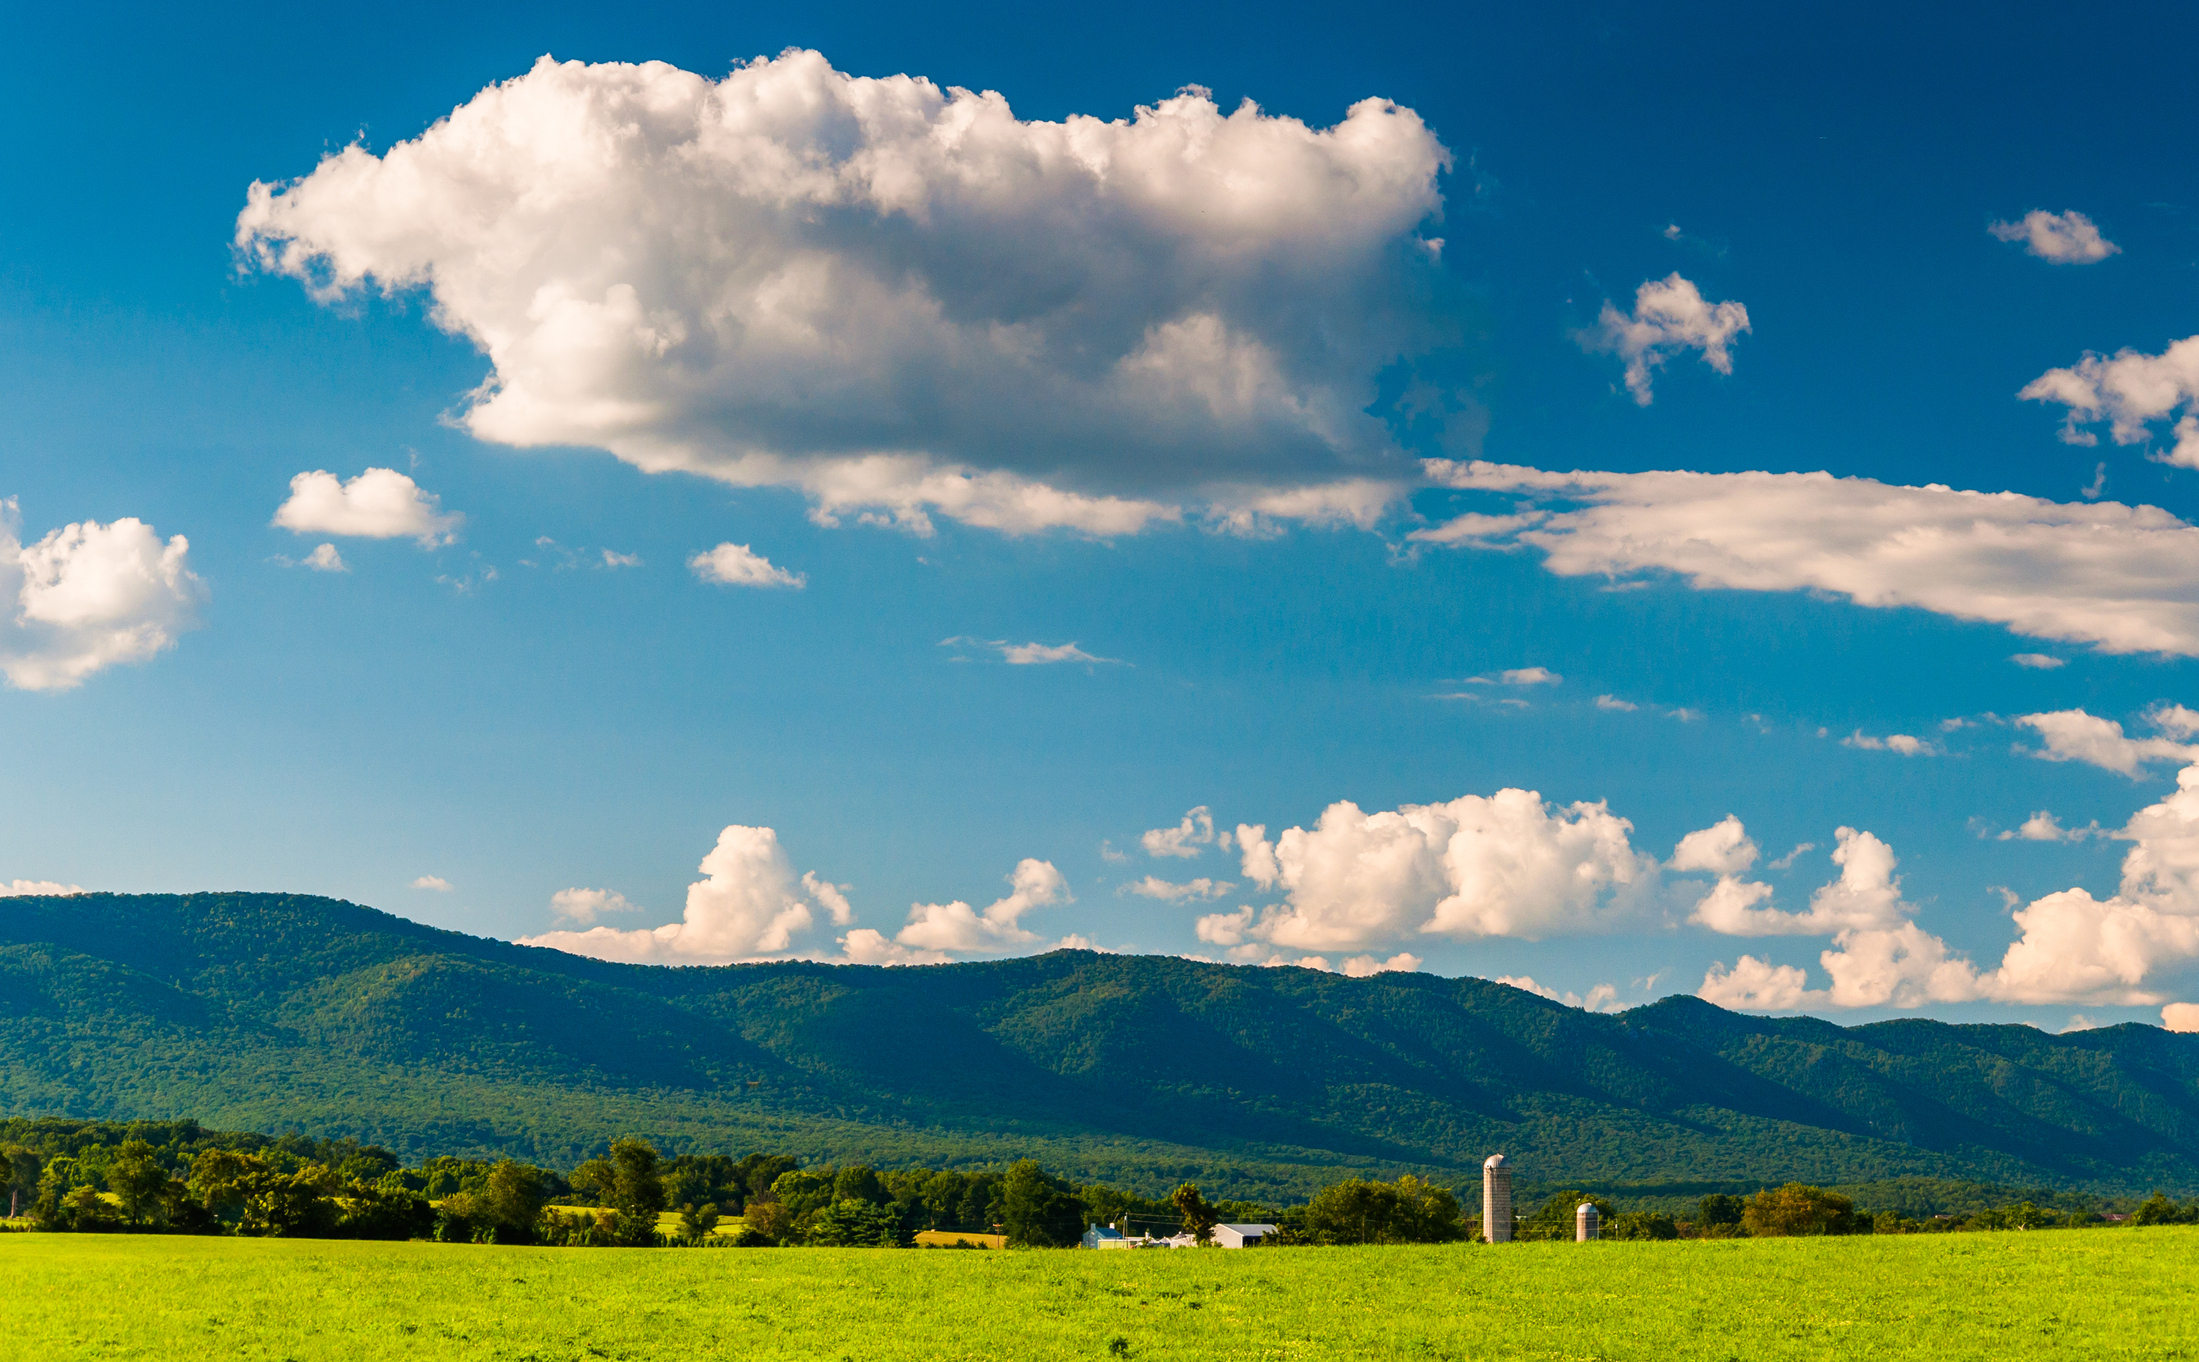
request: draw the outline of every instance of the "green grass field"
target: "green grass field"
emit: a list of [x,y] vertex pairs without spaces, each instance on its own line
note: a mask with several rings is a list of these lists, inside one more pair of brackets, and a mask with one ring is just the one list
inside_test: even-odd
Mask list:
[[875,1250],[548,1250],[424,1244],[43,1235],[0,1236],[5,1315],[0,1354],[25,1358],[485,1359],[1258,1358],[1845,1359],[2199,1356],[2199,1228],[1836,1239],[1329,1250],[972,1253]]

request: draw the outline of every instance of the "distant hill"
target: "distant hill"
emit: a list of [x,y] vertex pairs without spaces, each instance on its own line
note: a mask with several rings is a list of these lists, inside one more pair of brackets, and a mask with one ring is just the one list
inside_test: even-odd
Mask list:
[[2027,1026],[1898,1021],[1846,1028],[1818,1020],[1749,1018],[1677,995],[1618,1015],[1587,1014],[1490,981],[1395,973],[1366,978],[1071,951],[997,962],[894,969],[791,963],[685,968],[619,965],[438,930],[348,903],[301,895],[224,894],[0,898],[0,1114],[197,1119],[211,1126],[355,1136],[405,1153],[513,1154],[567,1168],[618,1134],[642,1133],[669,1151],[784,1149],[809,1158],[960,1166],[1032,1155],[1060,1172],[1153,1192],[1194,1177],[1219,1194],[1292,1199],[1347,1173],[1417,1172],[1454,1185],[1476,1183],[1481,1158],[1501,1149],[1532,1186],[1586,1185],[1655,1198],[1797,1180],[1849,1184],[1938,1177],[2111,1193],[2199,1191],[2199,1038],[2131,1025],[2052,1036]]

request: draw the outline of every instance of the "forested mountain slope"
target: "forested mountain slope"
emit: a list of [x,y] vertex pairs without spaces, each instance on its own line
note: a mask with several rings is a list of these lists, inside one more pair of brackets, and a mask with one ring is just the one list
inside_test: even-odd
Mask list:
[[567,1167],[620,1133],[645,1134],[670,1151],[781,1148],[812,1158],[942,1165],[1035,1156],[1059,1172],[1153,1190],[1190,1176],[1236,1196],[1296,1195],[1349,1172],[1420,1172],[1453,1184],[1476,1181],[1481,1158],[1501,1149],[1526,1179],[1675,1193],[1793,1179],[1840,1184],[1919,1175],[2114,1191],[2199,1190],[2199,1038],[2136,1025],[2051,1036],[2026,1026],[1956,1026],[1916,1019],[1856,1027],[1740,1016],[1682,996],[1613,1016],[1584,1013],[1490,981],[1392,973],[1369,978],[1066,951],[1017,960],[897,969],[785,963],[690,969],[620,965],[437,930],[344,902],[291,895],[203,894],[0,899],[0,1114],[195,1118],[214,1126],[356,1135],[405,1153],[509,1153]]

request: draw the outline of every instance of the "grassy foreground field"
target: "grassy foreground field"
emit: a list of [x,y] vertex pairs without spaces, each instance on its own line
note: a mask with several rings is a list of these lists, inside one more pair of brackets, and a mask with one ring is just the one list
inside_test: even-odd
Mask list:
[[1330,1250],[986,1253],[871,1250],[547,1250],[395,1243],[34,1235],[0,1237],[0,1280],[9,1284],[0,1353],[35,1359],[148,1357],[568,1359],[745,1358],[1473,1358],[1652,1359],[2176,1357],[2199,1356],[2199,1229],[2156,1229],[1836,1239]]

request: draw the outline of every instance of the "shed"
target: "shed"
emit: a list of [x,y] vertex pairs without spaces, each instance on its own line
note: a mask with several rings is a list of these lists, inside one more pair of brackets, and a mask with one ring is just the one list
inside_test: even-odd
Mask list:
[[1082,1246],[1089,1249],[1127,1249],[1132,1247],[1132,1243],[1119,1231],[1110,1226],[1094,1225],[1089,1226],[1082,1238]]

